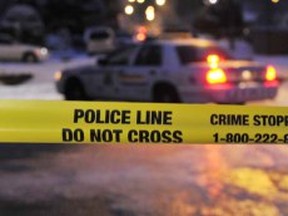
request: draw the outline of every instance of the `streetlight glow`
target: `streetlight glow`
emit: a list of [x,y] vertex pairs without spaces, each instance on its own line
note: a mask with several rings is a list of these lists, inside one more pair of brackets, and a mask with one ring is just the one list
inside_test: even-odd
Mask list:
[[166,0],[156,0],[156,4],[159,6],[164,6],[166,2]]
[[134,3],[136,1],[134,0],[128,0],[129,3]]
[[208,6],[210,5],[214,5],[220,2],[218,1],[220,0],[203,0],[204,4]]
[[130,15],[132,15],[134,13],[134,9],[133,6],[129,5],[128,4],[125,8],[125,14]]
[[155,10],[153,6],[148,6],[145,12],[146,16],[146,19],[149,21],[153,21],[155,18]]
[[138,3],[141,4],[145,2],[145,0],[137,0]]
[[271,0],[273,4],[274,3],[276,3],[274,4],[279,3],[280,0]]
[[209,3],[211,4],[215,4],[219,1],[217,0],[209,0]]

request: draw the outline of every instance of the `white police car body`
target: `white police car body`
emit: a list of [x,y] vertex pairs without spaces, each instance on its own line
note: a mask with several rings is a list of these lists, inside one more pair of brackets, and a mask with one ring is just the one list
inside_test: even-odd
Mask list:
[[174,102],[197,103],[211,102],[218,103],[243,103],[250,101],[268,99],[272,99],[276,96],[279,84],[277,78],[275,69],[271,66],[267,66],[254,62],[249,61],[233,60],[226,52],[211,41],[196,39],[191,39],[187,40],[156,40],[120,49],[109,55],[103,59],[99,60],[98,64],[70,69],[55,73],[57,88],[59,92],[64,94],[66,99],[80,100],[81,99],[95,99],[137,101]]

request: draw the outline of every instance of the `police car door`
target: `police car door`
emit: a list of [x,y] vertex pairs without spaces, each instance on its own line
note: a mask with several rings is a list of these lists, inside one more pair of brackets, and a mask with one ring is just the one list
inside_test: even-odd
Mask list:
[[158,71],[161,70],[162,64],[162,50],[160,45],[154,44],[144,44],[139,50],[133,62],[134,62],[130,67],[125,70],[119,72],[118,82],[121,87],[119,88],[121,92],[122,97],[128,100],[143,101],[147,101],[151,100],[151,87],[153,82],[156,78]]
[[119,86],[118,79],[119,73],[127,68],[128,68],[131,63],[131,57],[134,53],[136,48],[134,47],[136,46],[130,46],[123,48],[119,49],[109,56],[106,60],[105,66],[101,67],[101,71],[102,73],[100,83],[101,81],[101,94],[102,98],[108,99],[111,100],[116,100],[121,99],[121,94],[119,94]]

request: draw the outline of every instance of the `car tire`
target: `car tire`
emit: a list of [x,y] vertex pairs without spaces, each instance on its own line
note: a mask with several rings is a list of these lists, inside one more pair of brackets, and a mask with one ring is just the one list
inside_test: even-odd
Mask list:
[[177,92],[173,87],[167,86],[163,86],[159,85],[161,86],[157,86],[154,91],[153,100],[154,102],[165,103],[179,103],[180,101],[180,99]]
[[65,94],[64,92],[65,98],[67,100],[87,100],[87,97],[84,88],[82,84],[79,80],[73,79],[72,80],[68,80],[67,84],[66,82]]
[[23,56],[23,62],[30,63],[35,63],[39,61],[37,57],[34,53],[25,53]]

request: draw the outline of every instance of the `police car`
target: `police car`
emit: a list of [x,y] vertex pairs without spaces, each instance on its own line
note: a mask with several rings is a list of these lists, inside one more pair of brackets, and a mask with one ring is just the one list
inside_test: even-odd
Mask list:
[[136,44],[119,49],[98,61],[95,65],[85,66],[65,70],[55,73],[56,85],[59,92],[63,94],[67,100],[80,100],[89,99],[112,100],[137,101],[170,102],[201,103],[211,102],[214,103],[225,103],[242,104],[248,101],[268,99],[272,99],[276,96],[279,85],[275,68],[270,65],[263,65],[252,61],[236,60],[232,58],[226,51],[210,40],[196,39],[180,40],[155,40],[140,44]]

